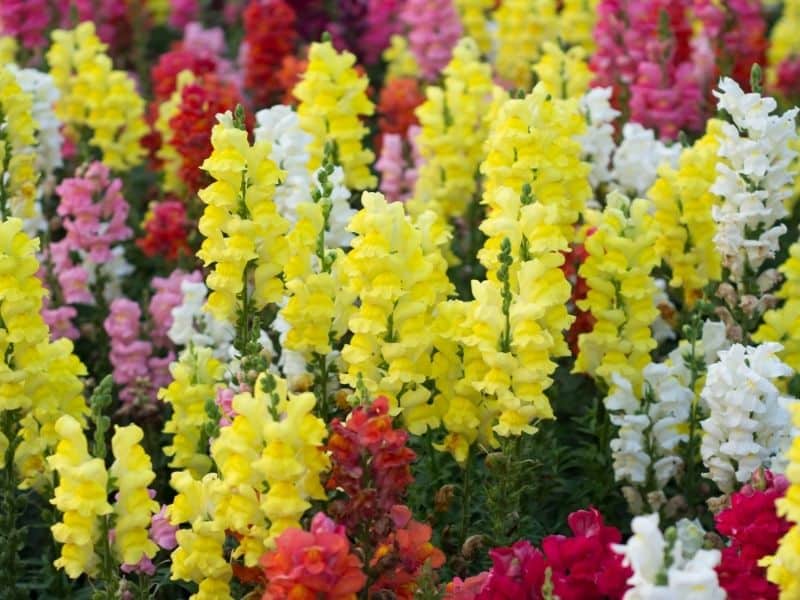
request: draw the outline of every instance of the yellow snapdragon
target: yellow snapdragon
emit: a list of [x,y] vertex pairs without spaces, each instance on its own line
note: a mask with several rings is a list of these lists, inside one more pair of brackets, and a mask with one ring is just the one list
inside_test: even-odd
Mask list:
[[32,116],[33,100],[29,94],[25,93],[16,80],[15,75],[7,68],[0,65],[0,220],[12,215],[24,219],[34,217],[34,203],[37,187],[38,174],[36,166],[35,133],[37,126]]
[[[80,376],[86,375],[86,369],[74,354],[72,342],[64,338],[50,342],[48,328],[41,317],[42,299],[45,293],[42,283],[36,275],[39,265],[36,255],[39,243],[24,233],[21,219],[11,218],[0,223],[0,352],[4,358],[0,363],[0,411],[21,410],[18,423],[21,442],[15,453],[15,460],[21,481],[21,487],[38,487],[50,478],[44,456],[58,443],[59,436],[55,430],[55,424],[61,415],[69,415],[82,423],[87,410]],[[0,433],[0,449],[5,450],[8,442]]]
[[187,470],[172,473],[170,485],[178,493],[166,511],[171,524],[175,526],[188,522],[189,528],[181,528],[176,531],[177,548],[171,553],[171,579],[193,581],[199,585],[198,593],[192,595],[190,600],[231,600],[229,582],[232,576],[232,567],[224,555],[224,546],[226,538],[225,524],[215,519],[214,514],[217,505],[225,494],[225,487],[216,473],[209,473],[200,480],[195,479]]
[[491,66],[480,61],[480,53],[475,42],[469,38],[463,38],[455,47],[451,61],[444,70],[444,82],[442,86],[429,86],[426,91],[426,101],[416,109],[421,129],[416,141],[423,163],[419,169],[410,209],[414,214],[428,209],[436,211],[444,220],[463,215],[477,190],[476,171],[484,155],[484,145],[493,113],[491,105],[499,102],[504,93],[492,83]]
[[[774,557],[768,557],[762,560],[761,564],[767,566],[767,579],[780,587],[780,600],[792,600],[800,596],[800,436],[795,435],[788,453],[789,464],[786,470],[786,475],[790,483],[785,495],[775,502],[778,515],[783,517],[792,523],[792,527],[780,541],[778,548]],[[800,428],[800,402],[795,401],[790,408],[794,428]]]
[[540,58],[533,68],[545,90],[552,96],[562,99],[574,98],[579,99],[585,94],[593,77],[587,62],[587,52],[583,47],[577,46],[564,50],[557,42],[543,42],[542,47],[542,53]]
[[557,10],[557,0],[504,0],[494,14],[494,19],[497,25],[497,42],[496,69],[499,76],[510,84],[527,91],[531,86],[533,78],[532,66],[539,59],[541,43],[548,40],[554,40],[558,33]]
[[72,30],[55,30],[52,35],[53,43],[46,55],[53,80],[61,95],[55,107],[56,115],[63,121],[77,141],[84,140],[100,151],[104,163],[113,169],[127,169],[139,163],[145,154],[140,139],[148,132],[144,118],[145,102],[136,90],[134,82],[126,72],[114,69],[110,58],[105,52],[107,47],[97,37],[94,24],[87,20]]
[[157,397],[172,406],[172,414],[162,430],[166,433],[173,434],[171,444],[164,447],[164,454],[173,458],[168,466],[177,469],[186,469],[197,479],[209,472],[211,461],[206,449],[200,447],[203,440],[203,429],[208,420],[206,404],[214,401],[224,369],[224,365],[212,356],[212,349],[190,346],[181,353],[177,361],[170,364],[171,383],[165,388],[160,389]]
[[471,38],[475,41],[481,53],[488,54],[492,49],[493,43],[489,20],[489,14],[495,6],[495,0],[455,0],[455,5],[458,10],[464,31]]
[[62,544],[61,555],[54,563],[56,567],[64,570],[70,578],[76,579],[83,574],[94,576],[97,572],[99,559],[93,550],[101,535],[100,518],[111,513],[113,508],[107,502],[107,489],[108,477],[103,459],[90,457],[81,424],[66,414],[58,420],[55,427],[60,440],[54,454],[47,460],[52,469],[58,472],[59,482],[51,502],[63,514],[62,521],[51,527],[54,539]]
[[502,219],[515,218],[506,203],[518,203],[525,184],[529,184],[531,197],[539,204],[556,208],[547,224],[560,231],[560,236],[571,242],[574,237],[574,227],[592,194],[588,179],[591,166],[581,160],[581,147],[577,139],[587,126],[579,110],[577,100],[561,100],[548,95],[544,84],[538,84],[532,92],[522,99],[511,99],[504,103],[493,123],[486,146],[486,157],[480,167],[484,180],[483,202],[487,207],[487,219],[481,228],[489,236],[478,256],[492,279],[497,268],[500,245],[505,237],[511,236],[512,254],[517,266],[521,240],[514,225]]
[[150,458],[141,446],[143,431],[136,424],[123,427],[116,426],[111,444],[113,455],[115,459],[109,470],[109,474],[114,478],[118,492],[114,506],[115,520],[115,531],[114,546],[123,564],[136,565],[143,557],[152,558],[159,549],[149,536],[149,527],[153,516],[159,509],[159,504],[150,497],[148,487],[155,478]]
[[560,0],[561,9],[558,14],[559,36],[562,41],[572,47],[582,47],[587,53],[591,54],[595,46],[593,34],[599,0]]
[[364,189],[375,186],[376,180],[368,168],[374,158],[374,153],[363,145],[362,140],[369,130],[361,121],[361,117],[373,114],[374,106],[367,96],[368,79],[354,70],[355,56],[348,51],[338,53],[330,42],[311,44],[308,67],[293,93],[300,101],[297,111],[302,128],[314,137],[308,148],[310,157],[309,170],[314,171],[322,164],[325,143],[329,141],[336,143],[338,159],[334,161],[344,169],[347,186],[352,189]]
[[753,336],[754,341],[759,342],[774,341],[783,344],[783,349],[779,354],[782,360],[796,371],[800,371],[800,242],[796,242],[789,248],[789,258],[778,268],[786,279],[775,296],[784,300],[783,305],[776,309],[767,311],[764,315],[762,324]]
[[365,192],[362,197],[363,209],[350,221],[349,230],[356,234],[351,250],[342,261],[342,274],[348,290],[358,298],[358,307],[349,320],[349,328],[354,335],[341,352],[348,369],[341,377],[342,382],[353,387],[363,383],[373,396],[382,395],[388,397],[395,411],[402,410],[404,421],[411,433],[422,434],[428,427],[438,427],[440,415],[436,407],[430,403],[431,391],[424,385],[431,374],[432,339],[429,330],[435,319],[435,307],[451,293],[453,288],[447,277],[447,264],[440,248],[442,241],[439,236],[449,237],[445,231],[436,228],[436,216],[431,212],[422,213],[415,223],[405,214],[401,203],[387,203],[382,194]]
[[285,234],[290,225],[279,213],[274,201],[275,188],[283,172],[269,157],[270,142],[262,139],[250,145],[247,132],[234,125],[232,114],[218,115],[219,123],[213,127],[211,139],[214,152],[201,165],[215,181],[198,193],[206,207],[197,227],[205,238],[197,255],[207,266],[214,265],[206,283],[211,291],[207,303],[208,311],[220,321],[236,322],[238,311],[246,312],[261,309],[269,303],[278,301],[283,296],[283,285],[280,276],[288,251]]
[[663,258],[672,271],[671,286],[683,288],[684,301],[690,308],[709,282],[719,280],[722,274],[721,259],[713,240],[716,228],[711,215],[711,207],[720,204],[720,199],[710,191],[716,177],[716,169],[720,122],[712,119],[708,124],[707,133],[692,146],[682,151],[677,170],[665,162],[659,167],[658,178],[647,194],[655,206],[652,224],[656,234],[655,246],[657,255]]
[[613,375],[618,374],[630,381],[635,394],[641,394],[644,367],[651,362],[650,353],[656,346],[650,328],[659,313],[653,300],[658,291],[650,273],[660,261],[654,247],[654,232],[648,226],[648,202],[642,199],[631,200],[615,191],[607,197],[607,204],[601,215],[595,232],[586,238],[585,247],[588,255],[579,272],[586,280],[589,289],[586,300],[577,301],[580,309],[590,311],[596,320],[592,331],[579,335],[579,353],[575,363],[575,371],[589,374],[602,380],[611,388]]
[[386,80],[401,77],[419,77],[419,66],[413,54],[409,49],[407,39],[401,35],[391,35],[389,46],[383,51],[382,57],[386,64]]
[[[233,557],[243,556],[246,566],[254,566],[275,538],[286,528],[300,526],[300,518],[310,506],[309,499],[324,499],[326,496],[319,477],[329,466],[329,461],[323,450],[323,442],[327,432],[324,422],[312,413],[316,400],[312,393],[295,394],[287,393],[286,381],[262,374],[256,382],[254,393],[247,392],[236,395],[232,401],[236,416],[230,425],[223,427],[210,448],[220,476],[191,484],[182,480],[181,485],[191,487],[199,498],[190,498],[188,503],[200,502],[209,506],[209,514],[215,526],[238,533],[240,540]],[[183,516],[188,507],[177,499],[171,511],[173,522],[192,520]]]

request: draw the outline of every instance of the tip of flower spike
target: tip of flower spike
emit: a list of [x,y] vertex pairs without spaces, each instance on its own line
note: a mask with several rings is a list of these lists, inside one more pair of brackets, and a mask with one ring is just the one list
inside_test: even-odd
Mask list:
[[329,31],[324,31],[321,36],[321,42],[324,43],[331,43],[332,41],[332,37]]
[[763,71],[761,67],[758,63],[753,63],[751,69],[750,78],[750,82],[751,92],[761,94],[763,91]]

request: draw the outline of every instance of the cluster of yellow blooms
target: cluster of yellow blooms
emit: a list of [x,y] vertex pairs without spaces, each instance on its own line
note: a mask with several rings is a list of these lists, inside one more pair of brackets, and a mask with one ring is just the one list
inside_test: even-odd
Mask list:
[[283,173],[269,157],[270,142],[262,139],[250,146],[247,132],[234,124],[231,112],[219,116],[219,123],[213,127],[211,138],[213,151],[201,166],[216,180],[198,193],[206,206],[197,228],[205,238],[198,254],[206,266],[215,265],[206,282],[211,291],[207,304],[208,311],[220,321],[236,322],[237,311],[259,310],[269,303],[278,301],[283,295],[283,285],[280,276],[288,251],[285,234],[290,225],[278,212],[274,200],[275,187]]
[[662,257],[673,273],[670,286],[683,289],[684,300],[689,308],[702,294],[703,289],[709,282],[719,280],[721,276],[721,259],[713,241],[715,226],[711,214],[711,207],[720,204],[720,199],[709,190],[716,179],[717,152],[719,145],[720,121],[710,120],[705,135],[681,153],[677,170],[665,162],[659,167],[657,180],[646,195],[654,202],[653,228],[656,232],[655,249],[658,256]]
[[387,81],[392,78],[405,77],[417,77],[419,74],[419,66],[413,54],[409,48],[407,39],[400,35],[393,35],[390,39],[390,45],[382,52],[382,57],[386,64],[386,77]]
[[513,86],[524,89],[530,89],[533,79],[532,65],[538,60],[542,42],[550,40],[554,40],[558,32],[557,23],[557,0],[504,0],[494,15],[497,27],[497,40],[496,69],[499,76]]
[[[516,225],[494,222],[495,213],[515,220],[516,215],[509,215],[504,204],[510,200],[514,203],[521,195],[525,184],[530,185],[532,196],[537,202],[553,208],[552,217],[562,237],[570,242],[574,237],[574,227],[592,193],[588,181],[589,165],[581,160],[581,147],[576,137],[583,133],[586,125],[576,100],[562,100],[550,97],[542,82],[526,98],[506,101],[494,120],[487,144],[487,156],[480,169],[485,178],[483,201],[487,208],[487,219],[481,228],[489,236],[478,256],[488,270],[490,279],[497,268],[501,242],[515,231]],[[522,239],[511,237],[512,253],[517,265]],[[502,189],[509,188],[514,194],[509,194]]]
[[580,46],[588,53],[592,52],[595,46],[593,34],[599,0],[561,0],[558,18],[558,24],[559,38],[565,43],[571,46]]
[[35,132],[37,126],[32,116],[32,97],[23,91],[12,72],[5,67],[0,66],[0,220],[12,215],[24,219],[34,216],[34,203],[37,179],[35,145],[36,141]]
[[450,451],[460,462],[466,458],[469,446],[479,435],[486,443],[495,444],[494,434],[505,436],[535,432],[534,421],[553,417],[545,392],[556,365],[552,358],[568,354],[563,332],[573,321],[566,308],[571,289],[561,268],[576,223],[591,192],[588,182],[589,165],[580,161],[581,149],[575,138],[585,126],[576,101],[553,99],[541,83],[526,98],[506,100],[497,114],[486,145],[487,156],[480,168],[485,177],[483,201],[489,214],[480,227],[488,237],[478,256],[487,270],[487,281],[472,281],[472,302],[453,301],[440,307],[437,319],[449,329],[440,330],[434,369],[438,397],[445,406],[443,421],[449,433],[440,447]]
[[365,93],[370,81],[354,69],[355,55],[346,51],[338,53],[330,42],[311,44],[308,67],[292,94],[301,101],[297,110],[302,128],[314,137],[308,148],[310,157],[309,168],[312,172],[321,165],[326,142],[334,141],[338,152],[338,163],[344,168],[347,186],[352,189],[363,189],[374,187],[376,180],[368,168],[374,158],[373,152],[363,147],[362,139],[369,131],[358,117],[374,114],[374,106]]
[[341,248],[328,249],[325,235],[332,204],[328,192],[331,188],[329,178],[334,166],[329,163],[317,175],[321,190],[317,201],[302,202],[297,207],[297,222],[286,238],[293,251],[284,268],[284,276],[288,298],[280,313],[289,326],[283,344],[284,348],[301,354],[307,363],[315,359],[327,360],[327,356],[333,349],[333,343],[346,333],[348,320],[353,308],[353,296],[344,287],[341,272],[341,262],[344,252]]
[[[22,410],[19,435],[23,438],[14,458],[24,487],[40,487],[48,478],[43,456],[59,441],[54,426],[60,415],[70,415],[82,422],[86,407],[82,394],[83,385],[79,377],[86,374],[85,367],[72,352],[72,342],[65,338],[50,342],[48,329],[41,316],[42,299],[45,293],[41,281],[35,276],[40,266],[35,255],[39,241],[31,239],[22,229],[22,220],[11,218],[0,223],[0,352],[4,358],[0,363],[0,411]],[[0,433],[0,450],[5,452],[8,442]]]
[[596,231],[586,238],[585,245],[588,256],[578,272],[586,279],[589,289],[587,298],[577,303],[582,310],[589,310],[597,320],[592,331],[579,335],[579,352],[575,365],[575,371],[591,374],[612,387],[612,374],[618,374],[631,381],[635,394],[640,394],[643,381],[643,370],[651,361],[650,352],[657,346],[650,329],[658,314],[654,299],[657,295],[657,288],[650,274],[659,261],[654,245],[654,233],[648,223],[648,202],[643,199],[632,200],[616,191],[607,197],[607,204],[601,215],[596,215],[588,221],[596,223]]
[[189,522],[190,529],[182,529],[177,533],[178,547],[173,554],[172,578],[194,581],[200,584],[200,592],[192,598],[228,597],[227,582],[230,576],[230,568],[223,556],[222,548],[226,530],[235,533],[240,542],[233,552],[233,557],[243,557],[246,566],[254,566],[280,533],[289,527],[300,527],[300,518],[310,506],[309,499],[324,499],[326,495],[320,481],[320,474],[330,466],[322,447],[327,433],[325,422],[312,414],[316,399],[312,393],[287,394],[286,381],[262,374],[256,382],[254,393],[245,392],[234,396],[233,406],[236,416],[231,424],[221,430],[211,447],[211,455],[217,467],[217,473],[211,473],[198,480],[187,471],[174,473],[171,482],[178,494],[168,510],[173,525]]
[[224,369],[223,365],[212,356],[212,350],[208,348],[190,346],[181,353],[178,360],[170,365],[170,372],[172,380],[168,386],[159,390],[159,398],[172,406],[172,415],[165,425],[163,431],[173,436],[171,444],[164,447],[164,453],[172,458],[169,466],[176,469],[186,469],[196,478],[200,478],[210,470],[211,461],[205,448],[201,448],[204,427],[208,419],[206,404],[214,401]]
[[436,214],[425,211],[414,223],[405,213],[401,203],[387,203],[382,194],[365,192],[362,197],[363,209],[350,221],[349,230],[356,234],[351,250],[342,261],[342,273],[348,291],[358,298],[358,307],[349,319],[349,329],[354,334],[341,353],[347,366],[347,372],[342,374],[341,381],[355,388],[362,381],[372,397],[382,395],[388,397],[394,410],[402,409],[405,425],[412,434],[423,434],[428,427],[438,427],[440,416],[437,409],[431,402],[431,391],[424,385],[432,374],[431,354],[433,349],[430,333],[436,306],[448,297],[453,288],[447,276],[447,264],[439,247],[450,239],[447,230],[437,225]]
[[478,47],[471,38],[463,38],[455,47],[451,61],[444,70],[444,82],[442,86],[429,86],[426,90],[426,101],[415,111],[422,127],[416,141],[422,161],[409,209],[412,213],[432,209],[446,219],[463,214],[477,190],[476,171],[484,156],[483,148],[495,108],[505,96],[501,89],[493,84],[490,65],[481,62]]
[[225,493],[225,486],[216,473],[209,473],[199,480],[194,478],[188,471],[175,471],[171,477],[170,484],[177,494],[168,509],[168,516],[173,525],[188,523],[191,527],[178,529],[176,533],[177,546],[171,555],[171,575],[173,579],[195,582],[199,584],[198,592],[192,596],[192,600],[231,600],[229,585],[232,569],[224,554],[224,546],[226,537],[225,524],[214,519],[214,509]]
[[62,522],[54,525],[52,529],[54,539],[62,545],[60,558],[55,561],[55,566],[64,569],[69,577],[76,578],[85,573],[91,576],[96,575],[99,559],[94,549],[102,533],[100,518],[111,513],[113,508],[107,502],[108,476],[103,459],[90,456],[81,424],[72,417],[65,415],[58,420],[55,427],[60,439],[54,454],[48,458],[48,464],[59,474],[59,484],[51,501],[63,515]]
[[786,279],[776,295],[785,301],[780,308],[768,311],[763,315],[764,322],[753,336],[754,341],[760,342],[773,341],[780,342],[783,346],[780,358],[797,372],[800,371],[800,242],[796,242],[789,248],[789,256],[779,269]]
[[122,563],[135,566],[143,557],[152,558],[159,548],[149,537],[148,530],[153,516],[159,509],[158,503],[150,497],[148,488],[155,478],[150,458],[140,444],[143,438],[143,431],[136,424],[123,427],[116,426],[112,442],[112,452],[115,459],[109,470],[118,492],[114,506],[115,522],[114,546]]
[[551,95],[557,98],[566,99],[572,98],[578,99],[588,90],[592,75],[587,63],[587,53],[584,47],[574,46],[565,51],[558,43],[548,41],[542,44],[542,53],[539,60],[533,68],[545,90]]
[[97,37],[93,22],[83,22],[72,31],[56,30],[52,33],[53,43],[46,55],[53,80],[61,95],[55,107],[56,114],[68,127],[72,136],[76,141],[89,143],[102,152],[102,161],[112,169],[124,169],[136,165],[145,154],[139,140],[149,131],[144,120],[145,103],[137,92],[133,81],[126,72],[114,69],[111,59],[105,54],[106,46]]
[[[104,535],[108,535],[112,514],[114,525],[114,546],[118,560],[125,564],[134,565],[145,557],[153,558],[158,546],[148,537],[152,517],[159,505],[149,497],[148,486],[155,478],[150,459],[141,446],[143,431],[136,425],[116,428],[112,441],[112,448],[115,460],[108,473],[103,458],[91,457],[81,423],[71,416],[63,415],[54,426],[60,439],[55,451],[48,459],[49,466],[59,474],[59,483],[51,501],[63,515],[62,521],[52,526],[53,538],[62,544],[61,555],[55,562],[56,567],[63,568],[69,577],[76,578],[83,574],[96,575],[100,560],[95,550]],[[114,508],[107,501],[109,490],[109,473],[113,478],[114,486],[118,492]],[[108,518],[104,527],[101,518]]]
[[[767,578],[780,587],[780,600],[791,600],[800,596],[800,436],[795,435],[787,456],[789,463],[786,469],[786,475],[790,483],[785,495],[776,501],[777,513],[794,524],[788,532],[781,540],[775,556],[762,559],[762,565],[767,565]],[[800,402],[795,401],[791,406],[792,423],[795,428],[800,428]]]
[[463,28],[466,35],[474,40],[481,52],[485,55],[489,53],[492,49],[493,43],[489,20],[489,15],[494,8],[496,3],[495,0],[455,0],[455,4],[458,10]]

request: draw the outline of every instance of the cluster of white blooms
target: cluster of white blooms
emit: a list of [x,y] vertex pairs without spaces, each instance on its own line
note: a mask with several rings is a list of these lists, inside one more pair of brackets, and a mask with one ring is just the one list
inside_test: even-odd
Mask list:
[[694,395],[672,365],[651,363],[644,370],[644,399],[639,399],[634,393],[630,382],[617,374],[613,374],[614,392],[605,399],[605,405],[611,413],[611,422],[619,428],[618,435],[610,444],[614,463],[615,478],[619,481],[627,481],[638,486],[648,485],[661,490],[670,479],[676,475],[683,463],[678,451],[678,445],[688,440],[687,424]]
[[307,168],[309,157],[307,148],[313,137],[301,129],[298,117],[291,107],[284,105],[277,105],[270,108],[258,111],[255,116],[258,124],[254,131],[255,141],[268,140],[271,144],[270,159],[286,172],[275,192],[274,200],[280,214],[291,223],[297,222],[296,208],[300,203],[310,201],[311,180]]
[[610,164],[612,155],[615,149],[613,121],[619,116],[620,112],[611,107],[610,100],[612,93],[612,88],[593,88],[580,99],[580,108],[587,122],[587,127],[584,133],[578,138],[583,150],[582,159],[591,164],[592,169],[589,175],[591,186],[595,187],[611,180]]
[[779,343],[764,343],[754,347],[735,344],[728,350],[719,353],[719,361],[709,366],[701,397],[707,407],[709,417],[701,422],[703,433],[701,455],[707,470],[706,475],[716,483],[723,492],[733,491],[736,482],[746,483],[757,468],[764,466],[781,473],[784,467],[784,454],[791,442],[791,427],[788,406],[792,399],[781,395],[773,380],[791,375],[793,370],[778,358],[777,353],[783,349]]
[[718,108],[724,110],[731,116],[733,123],[723,123],[722,138],[718,153],[722,159],[717,166],[718,176],[710,191],[722,198],[722,204],[713,208],[712,216],[717,226],[714,241],[722,256],[724,265],[729,269],[734,280],[740,282],[747,266],[756,274],[766,259],[772,257],[779,248],[779,239],[786,231],[785,225],[779,222],[787,213],[783,201],[792,194],[793,175],[790,166],[797,154],[791,148],[791,141],[797,138],[795,119],[798,112],[797,107],[780,115],[770,114],[778,107],[774,98],[765,98],[756,93],[744,93],[736,82],[728,78],[723,78],[714,93],[718,100]]
[[681,148],[680,144],[666,145],[655,137],[653,130],[648,129],[637,123],[625,123],[622,132],[622,139],[613,156],[613,167],[611,171],[612,188],[617,188],[627,194],[641,196],[652,186],[656,179],[658,167],[665,162],[677,169]]
[[[349,204],[350,192],[345,183],[345,175],[341,166],[336,166],[331,175],[328,176],[327,181],[332,187],[328,198],[331,204],[330,213],[328,217],[325,238],[325,245],[328,249],[349,247],[353,234],[347,230],[347,226],[356,212]],[[315,172],[313,180],[318,190],[323,191],[319,181],[319,175],[324,166]]]
[[103,297],[108,302],[120,297],[124,297],[122,290],[123,280],[135,270],[134,266],[125,259],[125,249],[120,243],[110,248],[111,258],[103,263],[97,263],[91,260],[88,253],[82,250],[76,251],[80,257],[82,266],[88,274],[87,282],[93,289],[99,280],[103,280]]
[[47,178],[55,168],[62,166],[62,159],[61,154],[63,139],[60,131],[61,123],[54,113],[54,105],[60,94],[49,74],[30,68],[21,69],[15,65],[11,64],[7,67],[15,77],[21,89],[32,96],[32,116],[37,126],[37,155],[38,167]]
[[[610,442],[616,480],[628,482],[648,492],[661,490],[669,480],[677,475],[684,464],[677,445],[688,441],[688,425],[694,394],[692,388],[692,373],[682,356],[690,349],[684,340],[670,355],[665,363],[650,363],[644,370],[644,398],[638,398],[634,393],[630,382],[619,375],[613,375],[614,391],[605,400],[611,422],[619,428],[617,437]],[[726,343],[724,323],[707,321],[703,326],[702,339],[698,341],[695,351],[703,356],[706,362],[716,362],[718,352]]]
[[224,359],[229,357],[235,332],[233,326],[227,322],[217,320],[209,313],[203,310],[208,290],[203,282],[187,281],[181,282],[182,302],[172,310],[173,323],[168,331],[168,336],[173,343],[180,346],[187,346],[191,345],[212,348],[215,358]]
[[715,567],[720,563],[721,555],[718,550],[701,550],[703,531],[699,526],[684,519],[664,535],[659,528],[659,518],[657,514],[635,517],[632,522],[632,535],[625,545],[613,545],[614,550],[624,556],[624,563],[632,568],[633,574],[628,581],[630,587],[624,595],[624,600],[674,600],[678,598],[686,600],[723,600],[727,595],[720,586]]

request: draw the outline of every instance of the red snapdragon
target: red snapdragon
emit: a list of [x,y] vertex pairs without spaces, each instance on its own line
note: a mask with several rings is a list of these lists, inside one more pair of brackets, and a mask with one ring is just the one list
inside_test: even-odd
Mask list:
[[717,568],[720,584],[726,591],[730,600],[744,600],[753,598],[778,599],[778,587],[766,580],[766,569],[758,564],[761,558],[772,555],[776,552],[779,541],[790,528],[790,522],[776,514],[775,501],[785,495],[789,482],[783,475],[774,475],[768,470],[754,476],[755,483],[744,487],[732,495],[730,507],[717,514],[715,520],[717,531],[730,539],[730,545],[722,550],[722,560]]

